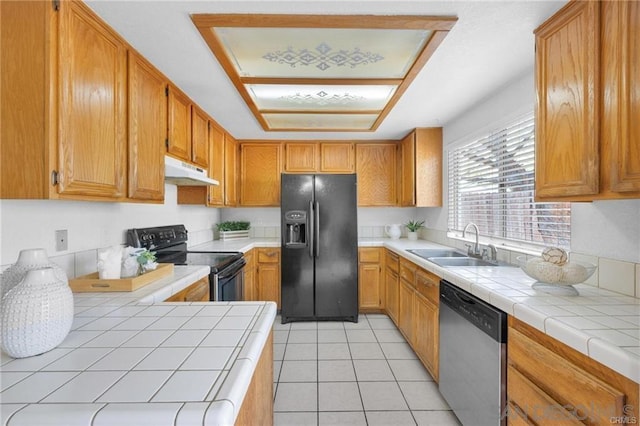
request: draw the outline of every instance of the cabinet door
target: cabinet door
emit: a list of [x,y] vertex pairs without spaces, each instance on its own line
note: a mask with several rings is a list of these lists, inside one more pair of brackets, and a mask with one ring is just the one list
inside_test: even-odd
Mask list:
[[192,137],[191,141],[192,147],[191,161],[205,169],[208,169],[209,159],[209,118],[201,109],[193,105],[192,108]]
[[167,302],[183,302],[206,301],[210,301],[210,286],[208,276],[203,278],[165,300]]
[[240,204],[243,206],[280,206],[281,143],[268,143],[242,143],[240,157],[241,161],[240,194]]
[[360,310],[380,310],[383,306],[383,285],[382,287],[383,278],[380,265],[382,254],[384,253],[383,249],[375,247],[363,247],[358,249],[359,272],[358,277],[359,306]]
[[238,203],[237,194],[238,178],[237,180],[238,157],[238,144],[236,140],[228,134],[225,134],[225,161],[224,182],[225,180],[224,195],[225,199],[224,204],[227,207],[235,207]]
[[258,297],[260,301],[273,301],[277,303],[279,310],[280,306],[280,265],[275,263],[270,264],[258,264],[257,275]]
[[225,131],[213,123],[210,129],[209,136],[210,151],[209,164],[209,173],[211,178],[218,181],[219,185],[208,186],[208,193],[207,204],[210,206],[224,206],[225,172]]
[[438,381],[439,345],[439,335],[438,308],[428,300],[422,294],[416,293],[414,301],[414,314],[413,327],[414,348],[416,353],[436,382]]
[[375,144],[356,144],[356,171],[358,175],[358,206],[395,206],[397,197],[396,186],[397,177],[396,174],[396,157],[397,145],[392,143],[379,143]]
[[399,279],[398,274],[388,268],[387,267],[385,274],[385,306],[388,314],[395,324],[398,325],[399,293]]
[[246,263],[245,267],[244,288],[244,301],[254,301],[258,299],[257,289],[255,283],[255,257],[252,250],[244,254],[244,258]]
[[323,173],[355,173],[354,164],[354,143],[320,143],[320,162],[319,171]]
[[59,121],[58,150],[59,181],[58,192],[62,194],[116,198],[124,196],[126,167],[126,102],[127,56],[125,43],[113,32],[93,15],[84,4],[77,2],[62,2],[60,13],[60,45],[58,62],[60,79],[58,116]]
[[603,46],[602,55],[602,69],[604,86],[602,133],[603,152],[611,152],[611,160],[603,159],[604,180],[610,179],[611,190],[617,192],[640,192],[640,14],[640,3],[635,1],[608,1],[602,3]]
[[415,170],[415,131],[409,134],[402,140],[400,145],[401,169],[400,195],[399,200],[400,206],[415,206],[416,202],[415,197],[415,187],[416,183]]
[[177,157],[186,161],[192,161],[191,141],[192,137],[191,132],[191,125],[192,121],[191,114],[191,102],[187,96],[176,88],[170,84],[168,98],[168,139],[167,152]]
[[382,304],[380,289],[381,280],[380,277],[380,265],[373,263],[361,263],[359,266],[359,309],[379,309]]
[[401,278],[400,280],[398,302],[399,307],[398,320],[398,327],[410,344],[413,345],[413,329],[412,325],[413,319],[413,306],[414,290],[412,286]]
[[318,148],[318,144],[310,142],[311,143],[285,143],[285,171],[292,173],[313,173],[317,171]]
[[128,198],[163,201],[164,197],[164,142],[166,138],[167,124],[167,98],[165,92],[167,82],[164,76],[158,72],[155,68],[134,51],[129,51],[128,83],[129,89],[128,103],[129,107],[129,167]]
[[599,42],[600,2],[571,2],[556,15],[536,30],[536,84],[537,94],[535,183],[537,199],[595,194],[599,192],[599,72],[600,47]]
[[443,148],[442,127],[436,127],[434,128],[419,128],[415,130],[415,158],[414,162],[415,166],[414,178],[415,194],[415,203],[416,207],[442,207],[443,177]]

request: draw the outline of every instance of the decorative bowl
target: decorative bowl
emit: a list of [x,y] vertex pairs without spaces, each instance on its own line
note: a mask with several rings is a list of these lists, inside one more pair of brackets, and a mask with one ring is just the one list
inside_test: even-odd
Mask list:
[[518,256],[516,259],[519,266],[527,275],[541,283],[554,285],[567,286],[584,282],[595,272],[597,266],[587,262],[571,261],[561,266],[548,262],[543,261],[541,257],[534,257]]

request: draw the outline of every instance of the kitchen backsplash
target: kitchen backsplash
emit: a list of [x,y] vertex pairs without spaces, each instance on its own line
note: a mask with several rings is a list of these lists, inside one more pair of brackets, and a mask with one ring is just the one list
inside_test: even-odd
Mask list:
[[[584,283],[592,286],[601,288],[640,299],[640,263],[627,262],[609,258],[590,255],[577,252],[570,252],[570,259],[592,263],[598,266],[596,273]],[[425,228],[421,230],[420,237],[421,238],[441,244],[454,247],[465,250],[465,241],[448,237],[446,232],[441,230]],[[498,247],[498,260],[516,264],[516,257],[522,255],[522,252],[504,249]]]
[[[91,249],[60,255],[56,255],[49,252],[48,256],[50,260],[60,266],[66,273],[68,278],[72,278],[96,272],[97,268],[97,254],[99,250],[106,247],[98,247],[100,248]],[[189,237],[188,246],[192,246],[204,243],[214,239],[214,233],[213,229],[205,229],[196,231],[189,231]],[[0,271],[3,271],[14,263],[16,258],[10,263],[0,266]]]

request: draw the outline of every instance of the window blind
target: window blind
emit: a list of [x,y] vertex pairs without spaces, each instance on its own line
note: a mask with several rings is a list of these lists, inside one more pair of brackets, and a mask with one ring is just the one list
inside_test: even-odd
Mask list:
[[534,114],[530,114],[483,138],[450,151],[448,156],[449,210],[449,230],[461,232],[467,223],[472,222],[477,225],[482,236],[537,245],[550,245],[569,248],[570,242],[570,203],[534,203]]

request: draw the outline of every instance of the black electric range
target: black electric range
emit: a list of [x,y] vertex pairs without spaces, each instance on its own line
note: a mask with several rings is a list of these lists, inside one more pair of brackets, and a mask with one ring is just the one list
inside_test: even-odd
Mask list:
[[137,248],[145,248],[155,253],[158,263],[172,263],[178,265],[202,265],[210,267],[210,301],[224,301],[243,300],[244,288],[243,269],[246,263],[241,252],[193,251],[187,249],[188,233],[184,225],[167,226],[146,228],[129,229],[126,234],[127,244]]

